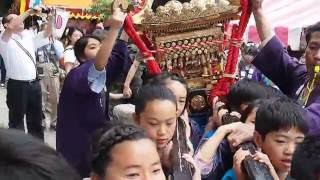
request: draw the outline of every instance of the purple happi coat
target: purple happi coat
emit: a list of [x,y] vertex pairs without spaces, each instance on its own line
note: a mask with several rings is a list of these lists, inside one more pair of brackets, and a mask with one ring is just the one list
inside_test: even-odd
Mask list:
[[[252,63],[265,75],[277,85],[283,93],[292,98],[297,99],[300,93],[301,89],[309,80],[306,65],[299,63],[296,59],[289,56],[286,50],[283,49],[283,46],[277,37],[273,37],[261,50],[261,51],[255,58]],[[305,118],[309,126],[309,134],[311,135],[320,134],[320,87],[316,87],[312,92],[306,106],[308,117]]]
[[[88,79],[89,68],[93,66],[93,61],[88,61],[70,71],[65,80],[61,93],[58,108],[57,131],[56,135],[57,137],[56,141],[57,151],[61,153],[66,160],[75,168],[82,177],[89,177],[90,173],[90,159],[92,138],[94,137],[95,131],[105,126],[109,118],[105,114],[103,104],[103,98],[100,93],[97,93],[91,90],[90,83]],[[112,74],[112,72],[122,71],[121,66],[127,58],[128,54],[127,53],[128,50],[125,41],[118,40],[114,47],[106,68],[106,81],[110,81],[112,75],[116,75],[116,73]],[[105,81],[101,83],[104,85]]]

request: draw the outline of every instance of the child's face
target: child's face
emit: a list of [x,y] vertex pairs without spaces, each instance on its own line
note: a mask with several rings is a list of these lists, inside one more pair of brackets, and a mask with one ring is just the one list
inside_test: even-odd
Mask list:
[[247,115],[246,123],[253,123],[254,125],[256,117],[256,113],[258,109],[258,107],[254,107],[248,116]]
[[69,38],[70,42],[70,44],[74,45],[76,41],[80,39],[83,35],[80,31],[76,30],[75,30]]
[[184,85],[181,83],[177,81],[172,80],[168,80],[166,87],[171,90],[176,97],[177,103],[178,115],[181,115],[186,103],[187,93],[187,91]]
[[147,103],[145,108],[143,112],[135,116],[136,121],[147,133],[150,138],[157,144],[157,148],[160,150],[166,147],[166,146],[172,139],[175,131],[177,119],[177,111],[176,104],[168,100],[154,100]]
[[108,166],[106,170],[106,175],[104,180],[159,180],[166,180],[161,166],[160,160],[155,144],[151,140],[147,139],[142,139],[135,141],[125,141],[121,143],[116,145],[112,150],[112,161]]
[[86,57],[86,59],[94,59],[96,56],[98,51],[99,51],[101,43],[97,40],[93,38],[89,38],[88,41],[88,42],[84,50],[84,53]]
[[[282,173],[290,171],[293,154],[298,144],[302,142],[304,138],[304,134],[300,132],[297,128],[292,128],[288,131],[289,130],[282,130],[271,132],[266,135],[264,141],[260,135],[258,135],[259,137],[255,139],[257,144],[262,150],[265,154],[267,154],[272,164],[278,173]],[[256,137],[257,133],[255,133]]]

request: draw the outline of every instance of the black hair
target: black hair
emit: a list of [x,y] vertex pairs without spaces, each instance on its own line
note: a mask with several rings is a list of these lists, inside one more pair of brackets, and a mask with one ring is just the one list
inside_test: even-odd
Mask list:
[[76,27],[67,27],[65,30],[61,39],[63,39],[65,46],[66,46],[70,45],[70,41],[69,39],[73,34],[75,31],[78,31],[82,33],[83,35],[83,31],[80,29]]
[[284,98],[286,97],[281,91],[271,86],[263,85],[265,89],[266,93],[266,95],[265,97],[261,99],[257,99],[251,102],[249,102],[247,107],[242,114],[241,119],[242,122],[245,122],[249,115],[250,115],[254,108],[259,108],[259,107],[264,101],[268,101],[268,99]]
[[312,136],[306,137],[304,141],[298,146],[293,156],[291,171],[291,174],[292,178],[299,180],[318,180],[320,177],[320,135],[316,135],[318,136]]
[[271,99],[262,103],[258,109],[256,114],[255,129],[264,139],[268,133],[276,131],[283,129],[289,130],[291,128],[297,128],[301,132],[305,134],[308,132],[308,128],[305,117],[306,117],[304,109],[298,104],[292,100],[286,97],[282,97],[277,99]]
[[112,161],[112,151],[115,146],[125,141],[134,141],[142,139],[148,139],[148,138],[144,131],[140,128],[136,126],[122,123],[115,123],[117,124],[113,124],[108,128],[106,128],[99,130],[96,141],[93,145],[93,157],[91,163],[92,172],[100,176],[100,177],[104,177],[106,175],[106,171],[105,171],[108,166]]
[[228,112],[223,115],[222,118],[222,123],[223,125],[232,123],[236,122],[240,122],[238,121],[245,123],[248,117],[252,112],[254,108],[259,108],[260,104],[262,103],[264,99],[258,99],[248,103],[246,109],[241,112],[241,117],[239,118],[238,116],[232,115],[232,114]]
[[144,110],[148,102],[156,100],[166,100],[170,101],[174,104],[176,105],[176,98],[172,91],[165,86],[163,85],[156,85],[150,84],[142,87],[139,92],[135,102],[135,113],[138,114],[142,113]]
[[187,91],[188,91],[188,86],[186,81],[182,77],[177,74],[168,72],[163,72],[155,76],[147,82],[150,84],[158,84],[165,85],[167,84],[167,80],[177,81],[184,85]]
[[309,42],[313,33],[316,32],[320,32],[320,21],[319,23],[315,23],[317,24],[310,26],[311,27],[307,28],[306,33],[306,41],[308,45],[309,43]]
[[6,28],[4,25],[7,23],[11,22],[10,21],[8,18],[8,16],[11,14],[5,14],[2,19],[2,24],[4,28]]
[[[187,97],[188,99],[189,91],[189,90],[187,82],[182,77],[177,74],[165,71],[155,76],[148,80],[147,84],[160,85],[166,86],[168,84],[168,80],[175,81],[179,82],[180,83],[185,87],[187,93]],[[186,102],[182,112],[183,113],[185,109],[188,105],[187,105],[188,103]],[[186,101],[188,101],[187,98]]]
[[232,111],[237,111],[241,113],[242,113],[240,109],[241,104],[245,103],[249,103],[255,100],[265,98],[267,95],[266,91],[265,86],[253,80],[244,78],[233,85],[230,89],[229,93],[228,93],[226,98],[227,100],[227,104],[228,108]]
[[41,141],[31,136],[24,133],[25,132],[9,129],[0,129],[0,179],[9,180],[15,180],[19,179],[28,180],[81,180],[80,176],[74,171],[62,157],[62,156],[53,149]]
[[249,103],[248,104],[247,108],[245,109],[241,115],[240,121],[243,122],[245,122],[250,114],[251,114],[254,108],[259,108],[260,104],[264,101],[262,99],[258,99]]
[[81,37],[79,40],[78,39],[74,45],[74,52],[76,57],[80,64],[82,64],[81,58],[85,57],[85,53],[84,51],[86,46],[87,46],[89,39],[95,39],[99,41],[100,42],[101,42],[99,38],[95,36],[85,36]]
[[270,98],[276,99],[274,98],[288,97],[280,91],[280,90],[268,85],[263,85],[265,89],[266,93],[266,94],[265,98],[268,99],[272,99]]
[[24,28],[27,29],[28,29],[35,26],[37,31],[38,33],[40,29],[39,23],[38,25],[38,20],[42,20],[42,18],[40,16],[36,15],[31,15],[33,16],[28,16],[24,21]]
[[100,39],[100,41],[104,41],[102,40],[104,39],[106,34],[108,31],[101,29],[95,29],[92,33],[92,35]]

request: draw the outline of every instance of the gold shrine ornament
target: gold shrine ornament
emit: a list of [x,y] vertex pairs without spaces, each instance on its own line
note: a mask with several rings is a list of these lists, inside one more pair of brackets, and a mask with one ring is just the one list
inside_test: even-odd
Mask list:
[[194,96],[191,100],[191,107],[195,110],[199,111],[203,110],[206,106],[206,101],[204,97],[200,95],[198,95]]

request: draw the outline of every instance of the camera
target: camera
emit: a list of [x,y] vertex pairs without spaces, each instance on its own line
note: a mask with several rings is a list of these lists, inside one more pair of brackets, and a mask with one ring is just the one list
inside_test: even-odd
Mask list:
[[[51,12],[51,9],[46,7],[41,7],[41,13],[48,14]],[[32,9],[34,10],[32,11],[39,12],[39,10],[37,9]]]
[[51,10],[50,8],[41,8],[41,13],[48,14],[52,11]]

